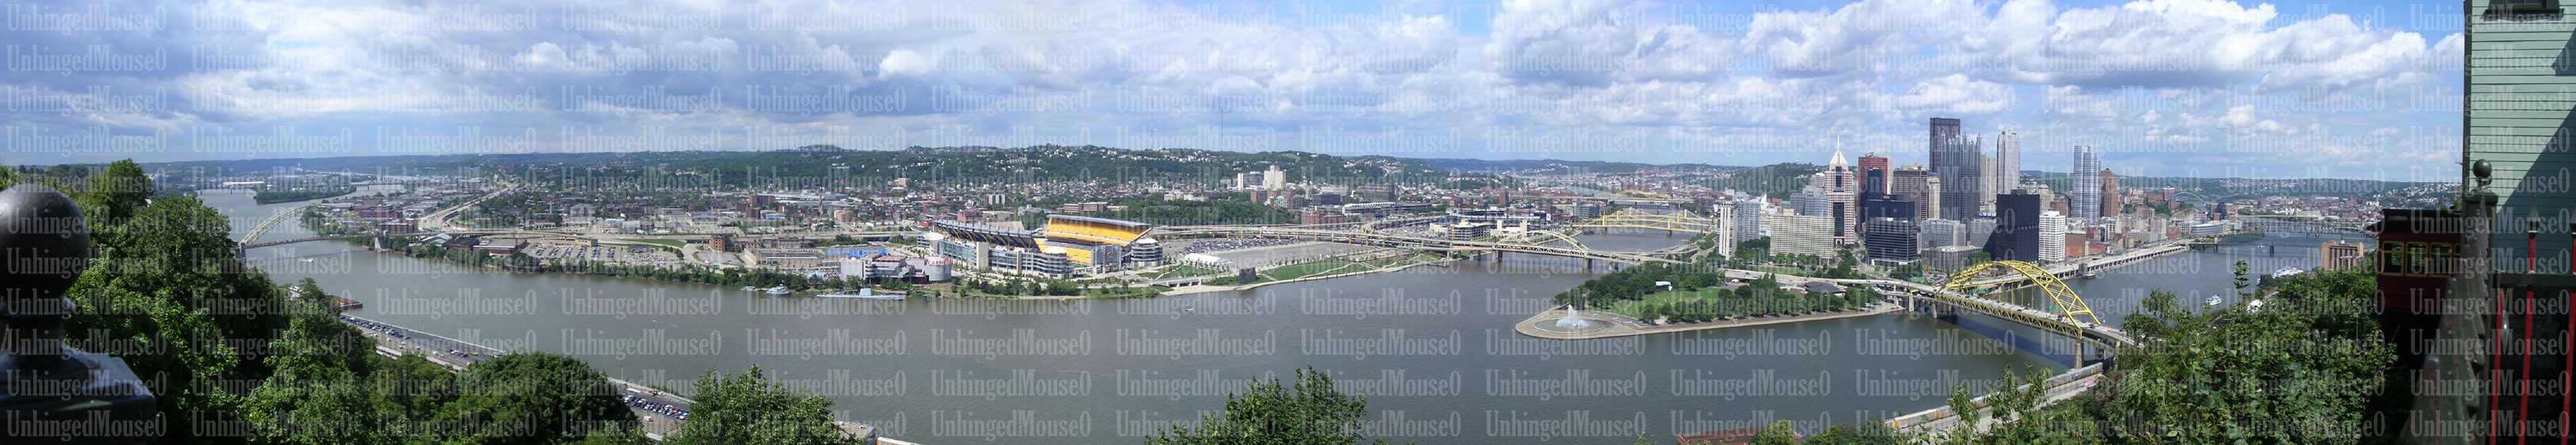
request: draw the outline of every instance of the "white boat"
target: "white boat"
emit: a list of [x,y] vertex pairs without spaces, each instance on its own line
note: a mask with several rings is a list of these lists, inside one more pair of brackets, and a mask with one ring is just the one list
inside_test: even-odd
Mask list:
[[747,291],[759,290],[760,289],[753,286],[744,286],[740,289]]
[[2281,278],[2304,273],[2305,270],[2295,267],[2284,267],[2275,271],[2272,275],[2273,278]]
[[772,295],[788,295],[792,293],[783,287],[773,287],[766,290],[765,293]]
[[315,262],[315,260],[310,258],[299,258],[298,261],[307,262]]

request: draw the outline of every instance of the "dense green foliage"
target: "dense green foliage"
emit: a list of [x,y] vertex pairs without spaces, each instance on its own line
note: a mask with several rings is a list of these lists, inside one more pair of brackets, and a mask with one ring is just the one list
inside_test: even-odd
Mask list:
[[[272,374],[265,347],[288,327],[288,318],[274,310],[242,310],[286,307],[282,297],[263,272],[244,266],[228,238],[229,220],[192,197],[167,196],[151,199],[152,181],[131,161],[120,161],[87,180],[76,198],[89,222],[95,246],[92,262],[68,293],[83,312],[65,323],[66,339],[76,345],[121,343],[163,345],[118,353],[138,375],[165,378],[164,387],[197,388],[229,381],[263,381]],[[229,412],[238,408],[238,396],[210,391],[169,391],[156,398],[162,413]],[[168,437],[183,443],[221,443],[237,440],[222,438],[189,438],[186,428],[169,428]]]
[[469,426],[452,433],[467,443],[500,444],[544,444],[583,439],[596,433],[614,433],[636,429],[637,418],[621,401],[622,391],[607,380],[605,375],[572,357],[541,353],[514,353],[474,363],[455,379],[459,397],[441,408],[435,416],[443,424]]
[[1577,304],[1586,307],[1604,307],[1618,301],[1643,299],[1648,292],[1659,290],[1654,283],[1660,281],[1672,283],[1672,289],[1695,289],[1726,284],[1727,280],[1722,274],[1710,269],[1659,263],[1649,263],[1622,269],[1587,281],[1554,297],[1557,305]]
[[1356,433],[1367,410],[1365,397],[1337,392],[1331,377],[1320,371],[1299,369],[1292,384],[1268,378],[1256,381],[1241,394],[1229,394],[1223,410],[1202,416],[1198,427],[1172,426],[1147,441],[1153,445],[1282,445],[1331,445],[1385,442],[1381,440],[1370,441]]
[[[2050,406],[2041,407],[2039,388],[2000,392],[1986,401],[2007,424],[1981,436],[1951,435],[1935,442],[1949,444],[2230,444],[2234,443],[2349,444],[2369,439],[2373,398],[2380,395],[2394,356],[2371,313],[2377,288],[2368,266],[2293,276],[2266,288],[2267,294],[2244,286],[2245,264],[2237,264],[2242,303],[2222,308],[2201,309],[2159,289],[2151,292],[2123,326],[2141,342],[2118,350],[2121,366],[2107,374],[2092,393]],[[2006,388],[2043,379],[2036,372],[2007,377]],[[1963,386],[1951,397],[1954,408],[1968,405]]]
[[752,367],[748,372],[729,376],[711,371],[697,380],[690,419],[684,424],[673,445],[819,445],[856,444],[855,440],[846,439],[834,424],[830,408],[834,402],[828,397],[802,394],[779,382],[766,379],[759,367]]
[[[1732,317],[1795,314],[1856,308],[1883,299],[1881,295],[1865,287],[1849,287],[1844,294],[1804,293],[1781,289],[1777,277],[1767,275],[1731,290],[1714,289],[1727,283],[1724,275],[1710,269],[1681,265],[1653,263],[1628,268],[1590,280],[1556,296],[1557,305],[1577,304],[1590,309],[1609,308],[1624,301],[1645,301],[1627,314],[1646,320],[1666,318],[1673,322],[1702,322]],[[1701,298],[1666,301],[1650,298],[1655,295],[1673,292],[1699,293]],[[1655,282],[1671,282],[1671,292],[1657,288]]]
[[284,190],[260,190],[254,194],[254,201],[260,204],[269,204],[310,200],[330,198],[350,194],[357,190],[353,187],[315,187]]

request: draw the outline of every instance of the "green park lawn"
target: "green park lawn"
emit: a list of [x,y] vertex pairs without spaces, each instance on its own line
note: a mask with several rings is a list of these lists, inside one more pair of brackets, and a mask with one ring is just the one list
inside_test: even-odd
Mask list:
[[1640,309],[1646,306],[1678,302],[1695,301],[1712,298],[1719,298],[1730,291],[1713,288],[1705,288],[1695,290],[1653,293],[1641,300],[1615,302],[1610,308],[1595,309],[1641,319],[1645,319],[1641,314]]
[[1290,280],[1313,276],[1317,276],[1364,271],[1372,269],[1370,266],[1343,260],[1333,259],[1323,259],[1269,270],[1262,273],[1276,280]]

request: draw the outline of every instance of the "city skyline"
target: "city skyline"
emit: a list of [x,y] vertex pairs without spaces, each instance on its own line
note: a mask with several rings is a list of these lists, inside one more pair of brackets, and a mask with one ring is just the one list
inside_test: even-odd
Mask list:
[[[1969,134],[2020,133],[2033,170],[2055,171],[2078,145],[2091,145],[2110,169],[2151,176],[2364,177],[2433,182],[2450,175],[2365,159],[2443,165],[2458,154],[2456,115],[2461,34],[2420,5],[2357,3],[2292,7],[2219,1],[2164,0],[2133,2],[1854,2],[1758,6],[1576,2],[1178,5],[1121,1],[969,4],[943,9],[904,4],[770,2],[709,10],[647,2],[610,7],[345,4],[241,8],[173,3],[81,8],[32,4],[9,12],[29,26],[5,77],[13,105],[2,163],[17,165],[405,154],[778,149],[822,142],[847,147],[1084,145],[1484,159],[1552,159],[1757,165],[1806,159],[1834,151],[1923,157],[1913,125],[1935,115],[1967,119]],[[2295,39],[2305,51],[2270,51]],[[2300,164],[2314,153],[2337,162]]]

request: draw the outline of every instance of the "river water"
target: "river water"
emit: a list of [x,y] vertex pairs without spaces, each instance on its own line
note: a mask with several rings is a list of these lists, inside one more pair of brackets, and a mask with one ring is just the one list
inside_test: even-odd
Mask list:
[[[1550,297],[1606,270],[1584,271],[1580,261],[1534,255],[1243,290],[1135,300],[1015,301],[961,300],[870,302],[781,297],[717,286],[589,276],[511,273],[374,253],[344,242],[312,242],[253,250],[249,260],[282,283],[311,276],[328,290],[367,304],[354,315],[506,350],[547,351],[580,357],[614,377],[686,391],[706,371],[741,372],[753,366],[809,392],[835,397],[838,418],[880,426],[885,436],[928,444],[1010,443],[1135,444],[1173,422],[1191,422],[1257,377],[1283,377],[1307,367],[1333,375],[1340,390],[1369,397],[1370,436],[1433,445],[1535,440],[1565,443],[1630,443],[1640,432],[1665,441],[1675,433],[1762,425],[1785,418],[1810,434],[1824,427],[1938,407],[1956,382],[1986,393],[2008,368],[2058,372],[2068,366],[2065,352],[2013,347],[1988,337],[2031,335],[2029,330],[1971,314],[1959,325],[1924,317],[1889,315],[1701,332],[1579,341],[1536,340],[1517,335],[1510,326],[1547,307]],[[2185,286],[2184,295],[2204,295],[2227,286],[2227,263],[2243,258],[2265,273],[2282,265],[2313,265],[2314,251],[2283,248],[2278,255],[2241,251],[2184,253],[2071,284],[2111,321],[2151,286]],[[247,194],[207,194],[204,200],[233,219],[236,237],[289,204],[256,205]],[[1654,235],[1592,235],[1583,242],[1602,249],[1651,250],[1686,239]],[[265,240],[301,238],[310,233],[290,223],[272,230]]]

